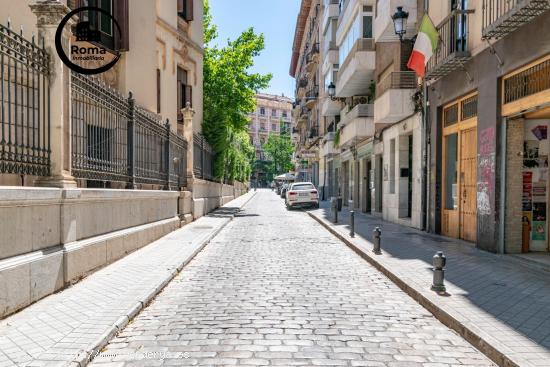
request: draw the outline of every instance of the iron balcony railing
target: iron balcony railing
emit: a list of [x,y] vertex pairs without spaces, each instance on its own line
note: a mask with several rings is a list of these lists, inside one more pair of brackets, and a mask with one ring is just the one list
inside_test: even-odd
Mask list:
[[169,122],[162,123],[157,115],[136,105],[131,92],[127,99],[98,80],[73,72],[71,76],[71,101],[72,105],[71,122],[71,157],[72,173],[75,178],[87,181],[89,187],[100,181],[105,186],[111,182],[125,182],[128,188],[136,188],[136,184],[147,184],[158,185],[168,189],[177,189],[186,185],[187,143],[184,139],[171,131]]
[[504,104],[513,102],[546,90],[550,90],[550,60],[546,60],[529,68],[504,79]]
[[529,22],[538,16],[550,9],[550,1],[546,0],[483,0],[483,5],[482,36],[484,39],[501,38],[514,31],[523,25]]
[[49,73],[49,64],[50,60],[43,43],[39,46],[35,41],[33,36],[30,41],[24,38],[22,31],[18,33],[11,30],[9,22],[7,27],[0,24],[0,173],[8,173],[21,175],[50,176],[50,157],[51,153],[50,144]]
[[214,180],[214,155],[212,147],[211,147],[203,136],[199,134],[194,134],[193,138],[194,144],[193,169],[195,177],[206,180]]
[[436,27],[439,35],[439,45],[437,50],[428,62],[426,69],[426,77],[434,79],[445,76],[454,71],[463,67],[464,63],[468,61],[471,57],[468,41],[470,16],[475,11],[471,10],[454,10]]
[[417,78],[415,72],[411,71],[402,71],[398,72],[392,72],[384,77],[380,82],[376,90],[377,96],[382,96],[387,90],[392,89],[415,89],[417,86]]

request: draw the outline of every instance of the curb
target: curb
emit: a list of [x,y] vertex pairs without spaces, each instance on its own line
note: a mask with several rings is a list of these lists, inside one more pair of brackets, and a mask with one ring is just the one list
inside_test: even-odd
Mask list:
[[153,289],[129,309],[126,315],[122,316],[108,329],[103,333],[101,337],[86,350],[81,351],[72,362],[69,362],[68,366],[73,367],[83,367],[89,364],[100,351],[121,331],[128,325],[130,321],[138,315],[149,303],[153,301],[156,296],[160,294],[169,283],[182,271],[184,267],[192,261],[196,255],[202,251],[211,240],[220,233],[222,229],[234,219],[236,213],[246,206],[255,196],[257,192],[253,192],[251,196],[236,210],[229,215],[226,221],[211,232],[195,250],[162,281]]
[[323,219],[310,212],[306,213],[319,223],[332,234],[347,245],[352,250],[382,273],[401,289],[417,302],[431,313],[442,323],[456,332],[467,341],[499,366],[504,367],[522,367],[515,362],[493,345],[492,341],[484,339],[475,331],[461,322],[429,299],[418,290],[404,281],[387,267],[363,249],[352,242],[351,239],[339,232]]

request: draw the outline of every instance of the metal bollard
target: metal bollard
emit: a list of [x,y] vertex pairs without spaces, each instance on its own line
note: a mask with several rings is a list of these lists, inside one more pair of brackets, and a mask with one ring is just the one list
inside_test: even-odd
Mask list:
[[373,248],[373,252],[378,255],[382,254],[381,253],[381,231],[380,227],[376,227],[373,231],[373,243],[374,247]]
[[350,236],[353,238],[355,236],[354,225],[354,210],[350,211]]
[[446,264],[446,258],[442,251],[438,251],[433,257],[433,283],[431,289],[439,293],[443,293],[447,290],[444,284],[444,268]]

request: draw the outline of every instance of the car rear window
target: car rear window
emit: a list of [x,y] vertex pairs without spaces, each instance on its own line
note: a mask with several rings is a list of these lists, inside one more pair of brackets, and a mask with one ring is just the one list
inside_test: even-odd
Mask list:
[[313,190],[315,189],[313,185],[311,184],[297,184],[292,186],[292,190]]

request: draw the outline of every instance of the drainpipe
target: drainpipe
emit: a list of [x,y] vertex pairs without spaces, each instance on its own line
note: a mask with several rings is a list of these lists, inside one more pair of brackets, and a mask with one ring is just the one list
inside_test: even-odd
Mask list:
[[[422,230],[429,232],[430,194],[430,153],[431,149],[429,128],[428,123],[429,120],[428,115],[428,89],[426,80],[423,81],[423,96],[422,119],[422,144],[423,167],[422,178],[422,212],[423,216],[422,221]],[[428,13],[429,5],[429,0],[424,0],[424,14]]]

